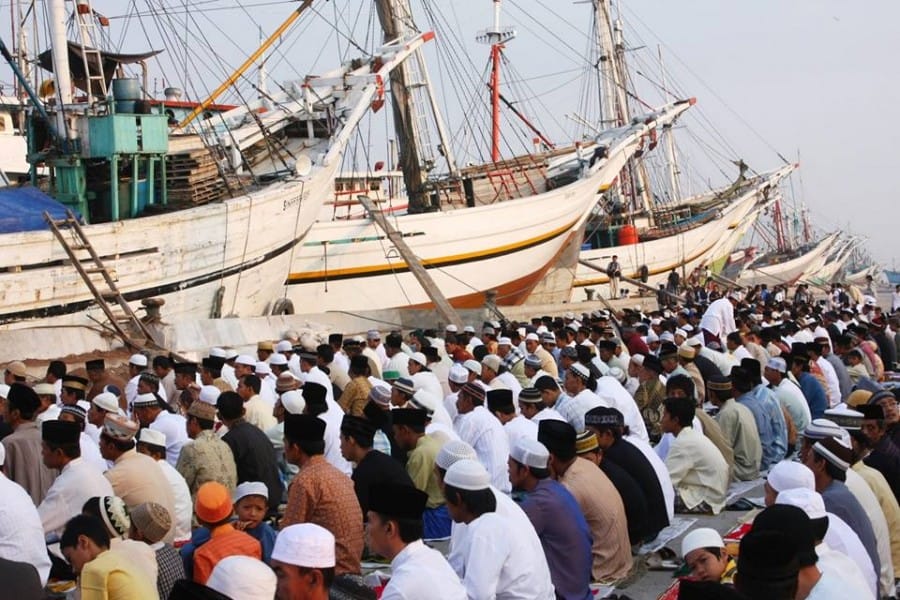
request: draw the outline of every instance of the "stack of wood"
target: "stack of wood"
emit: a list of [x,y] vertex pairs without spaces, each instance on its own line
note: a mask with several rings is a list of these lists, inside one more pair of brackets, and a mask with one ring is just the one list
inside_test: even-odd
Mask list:
[[181,153],[168,155],[166,165],[166,174],[168,189],[168,202],[172,204],[202,204],[218,200],[222,197],[226,187],[220,175],[213,156],[205,147]]

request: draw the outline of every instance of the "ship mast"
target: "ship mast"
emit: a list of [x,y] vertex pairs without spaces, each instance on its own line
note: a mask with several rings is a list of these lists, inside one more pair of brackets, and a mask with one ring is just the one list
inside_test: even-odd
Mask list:
[[500,158],[500,104],[501,100],[500,87],[500,61],[503,48],[505,43],[513,39],[517,35],[513,28],[501,28],[500,21],[501,0],[493,0],[493,7],[494,19],[493,28],[479,32],[476,38],[478,42],[490,45],[492,66],[491,80],[492,134],[491,158],[493,162],[498,162]]
[[[409,75],[405,65],[391,71],[390,80],[395,133],[399,152],[398,165],[403,174],[409,205],[409,212],[421,212],[427,209],[428,203],[426,193],[425,178],[417,142],[416,127],[416,115],[409,83]],[[400,10],[395,5],[393,0],[376,0],[377,12],[383,32],[385,43],[399,38],[403,31]]]

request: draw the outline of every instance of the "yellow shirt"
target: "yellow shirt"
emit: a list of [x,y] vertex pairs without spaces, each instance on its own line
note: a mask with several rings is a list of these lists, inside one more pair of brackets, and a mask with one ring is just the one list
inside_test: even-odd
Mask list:
[[125,556],[114,550],[107,550],[98,555],[95,559],[85,564],[81,571],[80,582],[81,600],[124,600],[141,599],[158,600],[159,596],[156,588],[141,571],[135,568]]

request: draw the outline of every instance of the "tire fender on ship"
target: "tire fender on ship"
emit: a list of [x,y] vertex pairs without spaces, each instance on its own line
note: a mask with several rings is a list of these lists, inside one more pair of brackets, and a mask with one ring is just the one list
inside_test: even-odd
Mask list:
[[273,302],[272,307],[270,311],[270,315],[291,315],[295,314],[295,311],[293,303],[290,299],[284,298],[279,298]]
[[639,278],[642,283],[647,283],[649,278],[649,269],[647,265],[642,265],[639,269]]

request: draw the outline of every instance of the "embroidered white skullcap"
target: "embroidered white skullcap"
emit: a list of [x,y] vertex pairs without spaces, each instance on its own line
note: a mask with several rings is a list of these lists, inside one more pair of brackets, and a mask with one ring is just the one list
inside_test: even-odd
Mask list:
[[530,467],[543,469],[547,467],[549,459],[549,453],[546,447],[541,443],[533,438],[523,436],[519,438],[510,450],[510,457],[524,465]]
[[463,490],[476,491],[490,488],[490,476],[482,465],[474,460],[466,459],[457,462],[448,468],[444,478],[444,484]]
[[288,340],[281,340],[276,344],[275,349],[276,353],[291,352],[293,348],[292,343]]
[[695,550],[702,548],[724,548],[724,543],[721,536],[716,530],[709,528],[698,528],[689,532],[682,540],[681,553],[683,557]]
[[135,398],[133,402],[133,408],[153,407],[158,406],[158,401],[156,395],[152,393],[148,393],[144,394],[138,394]]
[[277,586],[277,577],[271,568],[263,562],[254,558],[236,555],[227,557],[217,562],[206,582],[206,586],[226,596],[232,600],[255,600],[259,598],[274,598]]
[[454,464],[461,460],[478,460],[476,452],[471,445],[461,440],[451,439],[444,444],[439,451],[435,459],[435,464],[442,469],[447,470]]
[[214,347],[209,350],[209,356],[212,357],[226,358],[226,352],[224,348],[218,347]]
[[262,496],[268,500],[268,488],[264,483],[257,481],[247,481],[238,485],[232,494],[233,503],[236,503],[244,497],[252,495]]
[[227,361],[228,360],[235,359],[238,355],[237,351],[232,348],[229,347],[224,349],[225,353],[225,357]]
[[498,345],[504,345],[511,346],[512,342],[510,338],[505,336],[503,337],[499,337],[497,341]]
[[[288,360],[286,356],[279,351],[271,355],[269,359],[269,365],[284,366],[288,364]],[[257,372],[259,372],[259,368],[257,366]]]
[[527,341],[540,341],[540,339],[537,333],[529,333],[523,338]]
[[700,335],[696,335],[687,339],[686,342],[691,346],[703,346],[703,340],[701,336]]
[[303,523],[289,526],[281,530],[276,539],[271,556],[272,560],[307,568],[333,568],[335,564],[335,538],[326,528],[310,523]]
[[796,488],[815,489],[815,481],[813,472],[806,466],[798,462],[784,460],[774,465],[770,470],[767,476],[767,483],[777,492],[781,492],[787,490]]
[[673,333],[668,331],[664,331],[659,337],[659,340],[665,342],[665,341],[674,342],[674,337]]
[[466,333],[475,333],[475,329],[474,326],[469,325],[465,325],[463,331]]
[[305,400],[299,390],[291,390],[281,394],[280,401],[285,411],[291,414],[302,414],[305,407]]
[[451,324],[446,325],[445,330],[446,332],[451,333],[456,333],[458,332],[458,328],[456,325],[451,323]]
[[137,438],[138,442],[161,447],[166,447],[166,436],[163,432],[148,428],[144,428],[139,431]]
[[682,328],[679,328],[675,330],[674,335],[677,335],[682,337],[686,339],[688,336],[688,334],[686,330]]
[[466,383],[468,380],[468,370],[463,366],[459,364],[453,364],[450,368],[448,374],[448,381],[455,383]]
[[580,378],[585,381],[589,380],[591,374],[587,367],[579,363],[573,363],[569,368],[569,370]]
[[419,352],[415,352],[408,358],[413,361],[423,366],[427,366],[427,359],[424,354],[425,353]]
[[642,366],[644,362],[644,355],[642,354],[635,354],[631,356],[630,361],[631,362],[639,366]]
[[473,359],[468,359],[463,364],[464,368],[476,374],[481,375],[481,364],[477,361]]
[[782,491],[778,494],[775,500],[776,504],[791,505],[804,510],[810,519],[815,519],[827,517],[827,514],[822,496],[813,489],[803,488],[793,488]]

